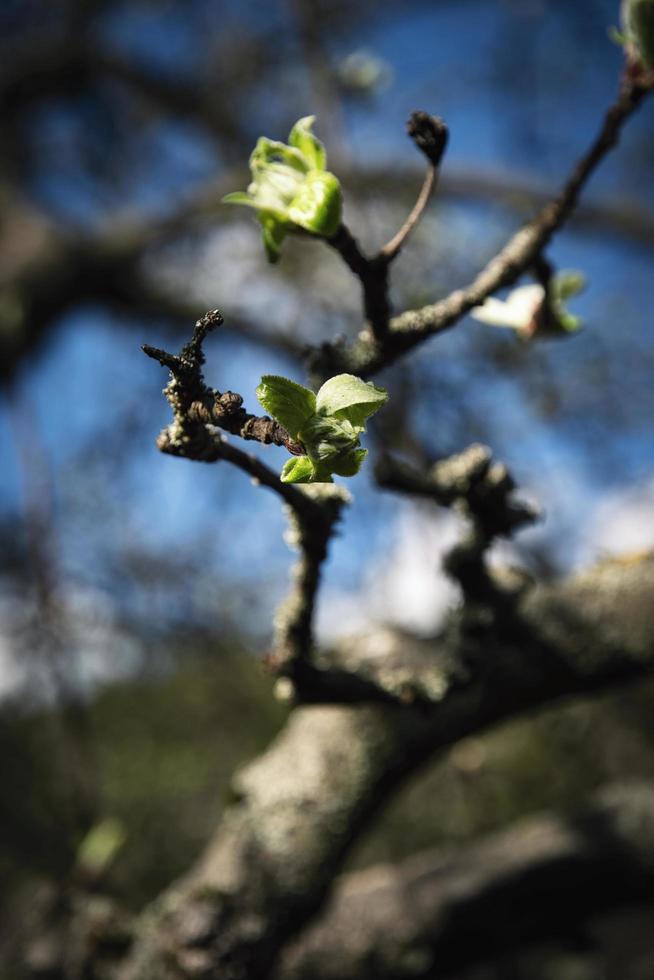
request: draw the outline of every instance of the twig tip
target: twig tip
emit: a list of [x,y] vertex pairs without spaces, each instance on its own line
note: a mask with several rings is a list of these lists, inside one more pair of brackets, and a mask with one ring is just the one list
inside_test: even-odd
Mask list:
[[438,167],[446,148],[449,135],[448,127],[440,117],[433,116],[422,110],[412,112],[407,123],[407,132],[416,145],[427,158],[434,167]]

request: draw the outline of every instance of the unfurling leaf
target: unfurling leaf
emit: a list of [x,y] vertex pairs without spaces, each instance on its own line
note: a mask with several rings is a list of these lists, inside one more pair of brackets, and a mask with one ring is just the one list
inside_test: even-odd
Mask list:
[[287,211],[287,217],[294,224],[314,234],[330,237],[336,233],[341,221],[341,192],[339,180],[329,172],[311,171],[303,180]]
[[326,153],[323,145],[312,132],[314,117],[308,116],[299,120],[290,132],[289,145],[262,137],[258,140],[249,162],[252,178],[246,192],[234,192],[223,197],[223,203],[244,205],[258,210],[266,252],[271,263],[278,260],[283,240],[288,233],[301,230],[321,237],[332,237],[341,223],[342,197],[340,183],[334,175],[326,170]]
[[342,453],[352,449],[358,445],[358,433],[349,422],[316,414],[307,421],[300,431],[300,438],[306,447],[309,457],[314,459],[318,462],[327,462]]
[[511,291],[506,300],[499,300],[494,297],[487,298],[483,304],[472,309],[469,314],[475,319],[493,326],[504,327],[513,329],[520,333],[527,331],[543,302],[545,293],[544,288],[538,284],[531,284],[519,287]]
[[582,291],[586,285],[586,278],[583,273],[573,270],[561,272],[554,276],[550,285],[550,290],[553,298],[558,301],[563,302],[573,297]]
[[363,426],[366,418],[379,409],[388,400],[388,393],[384,390],[351,374],[342,374],[329,379],[319,390],[316,401],[317,409],[321,414],[334,416],[345,419],[355,426]]
[[288,430],[293,439],[301,443],[307,454],[286,461],[280,479],[286,483],[332,483],[334,474],[345,477],[356,476],[368,451],[360,448],[359,437],[365,430],[365,420],[385,403],[388,397],[385,391],[352,375],[344,374],[332,378],[323,385],[316,397],[312,391],[288,379],[277,376],[264,376],[257,390],[259,400],[268,413]]
[[304,483],[313,482],[314,472],[314,465],[310,459],[306,456],[292,457],[285,463],[280,477],[282,482],[289,483]]
[[333,472],[342,477],[350,477],[357,474],[368,452],[367,449],[360,448],[352,450],[342,455],[339,459],[334,461],[333,466]]
[[114,818],[105,818],[91,827],[79,845],[77,855],[78,866],[87,874],[99,876],[107,869],[125,843],[126,833],[122,822]]
[[316,396],[311,390],[290,380],[280,376],[270,375],[264,375],[256,391],[256,395],[264,409],[286,429],[293,438],[297,438],[300,431],[305,423],[316,413]]
[[277,262],[279,258],[282,244],[287,232],[287,224],[283,221],[279,221],[273,212],[267,211],[261,211],[259,214],[259,221],[262,227],[262,235],[264,246],[268,260],[272,263]]
[[289,135],[289,146],[298,149],[312,170],[325,170],[327,160],[325,147],[312,131],[316,116],[311,115],[302,118],[295,123]]
[[585,288],[586,280],[583,274],[577,271],[570,270],[559,273],[551,278],[547,293],[542,285],[534,284],[518,287],[511,292],[504,302],[491,296],[482,305],[471,310],[470,315],[480,321],[495,326],[511,328],[521,337],[525,339],[561,337],[579,330],[582,325],[581,319],[567,311],[566,302]]

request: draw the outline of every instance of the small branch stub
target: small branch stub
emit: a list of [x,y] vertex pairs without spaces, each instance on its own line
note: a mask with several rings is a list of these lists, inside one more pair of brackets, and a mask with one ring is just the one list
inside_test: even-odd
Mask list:
[[437,181],[438,169],[448,141],[448,130],[444,121],[423,111],[415,111],[410,117],[407,124],[408,133],[416,145],[427,158],[430,165],[425,176],[418,198],[410,214],[398,232],[380,251],[378,259],[383,265],[391,262],[399,253],[404,244],[420,220],[427,206]]
[[427,158],[435,169],[439,166],[447,146],[449,135],[448,127],[440,117],[432,116],[421,109],[412,113],[407,123],[407,132],[418,148]]

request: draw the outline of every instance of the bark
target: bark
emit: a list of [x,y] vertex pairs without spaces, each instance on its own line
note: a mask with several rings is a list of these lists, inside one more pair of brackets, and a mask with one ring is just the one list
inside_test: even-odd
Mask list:
[[349,847],[382,800],[427,757],[488,725],[567,695],[582,694],[642,676],[654,668],[654,560],[650,554],[632,561],[608,562],[562,585],[538,586],[521,598],[513,620],[487,628],[465,621],[438,642],[420,644],[408,637],[388,633],[364,638],[341,650],[341,662],[356,670],[372,660],[400,672],[403,653],[434,656],[433,684],[439,671],[440,699],[436,704],[324,704],[297,708],[273,745],[238,776],[234,786],[238,799],[227,811],[199,864],[150,908],[137,926],[137,940],[122,977],[134,980],[188,976],[255,980],[269,975],[279,951],[318,909]]
[[549,814],[539,815],[455,853],[431,852],[414,857],[396,866],[383,865],[345,876],[338,882],[325,913],[283,955],[275,980],[372,980],[428,976],[433,980],[535,942],[576,937],[592,915],[651,898],[654,885],[654,786],[641,784],[611,787],[599,794],[594,805],[565,819]]

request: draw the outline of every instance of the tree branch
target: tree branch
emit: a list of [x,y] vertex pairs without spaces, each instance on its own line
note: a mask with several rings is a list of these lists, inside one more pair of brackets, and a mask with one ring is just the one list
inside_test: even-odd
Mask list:
[[491,605],[499,611],[511,607],[516,595],[525,584],[517,576],[511,588],[487,567],[485,556],[496,537],[509,536],[522,527],[535,521],[540,514],[532,506],[514,499],[515,484],[506,467],[500,463],[492,463],[492,453],[486,446],[472,445],[459,454],[439,461],[425,474],[416,473],[388,456],[382,457],[376,467],[377,482],[382,488],[427,498],[442,506],[457,508],[468,521],[470,531],[445,557],[444,567],[459,583],[467,601]]
[[142,348],[145,354],[169,369],[172,377],[164,393],[173,410],[174,424],[162,435],[160,449],[170,452],[178,441],[186,452],[177,454],[209,462],[216,449],[216,441],[206,426],[213,425],[244,439],[282,446],[294,455],[302,455],[304,450],[280,424],[266,416],[256,416],[243,409],[243,396],[230,391],[222,393],[206,386],[201,370],[204,359],[202,344],[207,333],[224,322],[220,311],[215,310],[198,319],[192,339],[177,356],[146,344]]
[[332,484],[308,485],[301,491],[320,507],[322,520],[317,521],[314,515],[308,520],[296,510],[290,512],[290,544],[299,551],[299,558],[292,571],[293,586],[289,595],[276,612],[273,650],[266,663],[273,672],[285,678],[291,686],[286,689],[286,697],[298,696],[315,681],[317,673],[311,662],[313,647],[313,620],[320,579],[322,565],[327,556],[328,545],[343,508],[351,499],[346,490]]
[[398,254],[425,211],[426,207],[436,183],[437,172],[435,168],[430,167],[425,176],[419,195],[413,208],[403,225],[393,237],[382,248],[379,254],[388,262],[392,261]]
[[[519,601],[519,625],[504,633],[452,629],[433,647],[436,660],[459,661],[467,681],[444,668],[440,703],[432,707],[322,705],[294,710],[286,727],[270,748],[238,777],[234,786],[241,800],[228,810],[212,842],[196,867],[145,914],[124,980],[166,980],[179,974],[254,980],[268,976],[279,950],[320,905],[335,871],[365,823],[388,793],[431,754],[486,726],[566,695],[586,693],[644,675],[654,669],[654,557],[635,564],[606,563],[567,583],[533,588]],[[350,646],[352,660],[361,662],[384,653],[383,638],[370,637]],[[399,637],[397,641],[409,649],[412,639]]]
[[390,311],[388,272],[390,264],[399,252],[423,213],[436,182],[437,170],[448,141],[448,131],[443,121],[422,111],[416,111],[411,116],[407,125],[408,133],[429,161],[429,168],[418,199],[405,223],[395,236],[374,257],[367,257],[361,250],[356,240],[346,226],[341,224],[335,235],[325,241],[341,255],[346,265],[361,282],[363,294],[364,316],[375,341],[383,342],[388,332]]
[[419,196],[411,212],[403,225],[392,239],[380,250],[379,258],[389,263],[396,257],[422,216],[436,184],[440,163],[448,142],[448,129],[442,119],[431,116],[423,111],[416,111],[411,116],[407,125],[409,135],[427,158],[429,165]]
[[360,280],[363,297],[364,317],[373,337],[380,339],[387,334],[390,313],[390,305],[388,295],[388,262],[380,255],[370,259],[363,253],[354,237],[345,225],[341,224],[334,236],[325,240],[341,257],[350,270]]
[[204,360],[202,345],[207,333],[223,323],[221,311],[213,310],[197,321],[191,341],[185,345],[178,356],[144,344],[143,351],[171,371],[171,379],[164,392],[173,412],[173,422],[160,433],[156,444],[163,453],[197,461],[212,462],[224,460],[233,464],[276,493],[294,510],[302,521],[322,528],[328,518],[327,510],[308,495],[291,484],[283,483],[272,470],[256,458],[228,444],[215,427],[222,428],[247,440],[283,446],[293,453],[301,454],[304,448],[293,441],[287,431],[274,420],[249,414],[242,407],[242,396],[232,392],[221,393],[206,386],[201,370]]
[[597,794],[593,803],[570,817],[537,816],[456,852],[433,852],[415,856],[396,866],[383,865],[348,875],[338,881],[325,912],[284,953],[275,976],[280,980],[341,980],[346,976],[364,980],[388,980],[408,974],[436,979],[533,943],[575,936],[594,914],[642,901],[650,902],[654,883],[654,789],[650,784],[612,786]]
[[559,195],[544,207],[535,219],[520,230],[466,288],[456,290],[437,303],[403,313],[391,319],[386,335],[381,339],[363,338],[350,349],[323,348],[314,354],[312,366],[319,373],[345,370],[363,376],[368,376],[388,366],[399,357],[430,337],[453,326],[469,311],[501,288],[511,285],[534,264],[554,234],[564,223],[575,208],[582,189],[598,165],[617,143],[623,126],[654,86],[641,84],[639,80],[625,75],[616,101],[607,112],[599,132],[588,151],[578,162]]

